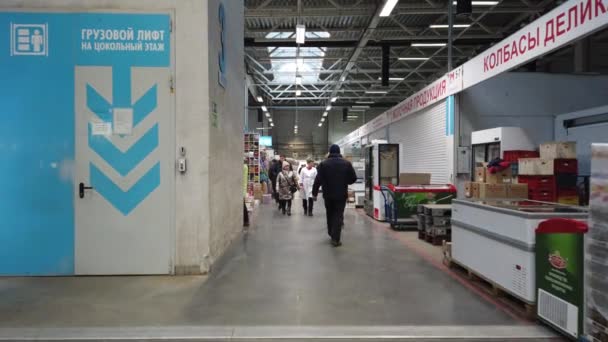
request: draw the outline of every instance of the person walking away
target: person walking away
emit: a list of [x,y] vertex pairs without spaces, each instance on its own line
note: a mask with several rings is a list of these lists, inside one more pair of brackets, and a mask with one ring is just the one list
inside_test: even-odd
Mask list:
[[303,204],[304,214],[309,216],[313,216],[313,196],[312,192],[314,184],[317,174],[317,170],[314,166],[314,161],[310,159],[307,160],[307,165],[300,170],[299,179],[300,177],[300,185]]
[[291,216],[291,211],[292,201],[294,193],[298,191],[298,182],[296,176],[294,172],[290,170],[290,163],[283,161],[283,168],[282,172],[278,174],[276,185],[276,190],[278,195],[279,201],[279,208],[285,216],[286,212],[288,216]]
[[273,191],[269,175],[269,167],[270,163],[265,152],[264,152],[261,159],[260,166],[260,181],[262,185],[262,190],[264,194],[272,193]]
[[322,187],[326,211],[328,231],[334,247],[341,246],[341,232],[343,224],[343,217],[348,195],[348,186],[356,182],[357,178],[354,168],[350,162],[342,158],[339,146],[334,144],[330,147],[328,158],[319,165],[313,188],[313,197],[316,201],[319,192],[319,188]]
[[272,185],[273,197],[275,200],[278,205],[279,203],[279,197],[277,192],[276,191],[277,178],[280,173],[281,173],[282,169],[282,165],[285,159],[286,158],[282,155],[280,156],[275,156],[275,158],[272,166],[270,169],[270,177]]
[[242,185],[243,193],[243,201],[244,209],[243,213],[244,219],[244,227],[248,227],[249,225],[249,215],[245,200],[248,194],[248,159],[244,157],[243,174],[243,187]]
[[303,164],[299,166],[298,171],[298,175],[301,175],[301,172],[304,167],[308,165]]

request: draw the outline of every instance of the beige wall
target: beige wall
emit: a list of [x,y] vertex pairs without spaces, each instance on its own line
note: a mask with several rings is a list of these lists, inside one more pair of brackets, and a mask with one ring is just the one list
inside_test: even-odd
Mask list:
[[218,82],[219,65],[218,56],[220,49],[219,0],[208,0],[208,41],[210,53],[208,62],[209,84],[208,92],[210,104],[217,103],[218,122],[217,127],[209,126],[208,142],[210,150],[209,171],[209,186],[208,191],[210,211],[209,262],[213,263],[221,256],[231,241],[242,229],[242,212],[243,200],[241,194],[242,190],[243,124],[246,108],[246,89],[244,65],[244,7],[242,1],[224,0],[225,16],[225,41],[224,47],[227,68],[225,89]]

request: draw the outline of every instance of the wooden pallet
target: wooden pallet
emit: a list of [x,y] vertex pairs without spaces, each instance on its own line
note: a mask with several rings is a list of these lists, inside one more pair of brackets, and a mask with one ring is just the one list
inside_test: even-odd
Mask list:
[[444,241],[448,241],[448,243],[451,239],[452,238],[448,235],[433,235],[429,234],[425,231],[420,231],[419,229],[418,234],[418,238],[432,244],[433,245],[438,246],[443,245]]
[[450,239],[451,239],[449,235],[429,235],[428,233],[425,240],[433,245],[438,246],[442,245],[444,241],[450,241]]
[[395,223],[391,221],[390,225],[393,230],[400,231],[417,230],[418,228],[418,224],[416,220],[417,219],[401,219]]
[[490,280],[473,270],[459,263],[451,258],[451,247],[448,252],[446,247],[444,244],[444,264],[460,275],[464,275],[475,287],[491,295],[521,316],[530,320],[535,320],[537,317],[536,304],[525,301],[512,294],[498,284]]

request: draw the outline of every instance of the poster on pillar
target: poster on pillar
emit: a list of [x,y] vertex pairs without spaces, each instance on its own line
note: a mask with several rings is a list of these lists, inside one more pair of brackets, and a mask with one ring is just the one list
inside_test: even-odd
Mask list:
[[0,68],[3,75],[3,104],[9,115],[0,117],[1,133],[11,131],[3,138],[14,143],[18,152],[11,153],[0,150],[0,162],[20,163],[23,169],[11,168],[0,171],[0,178],[28,177],[30,181],[11,185],[20,199],[7,206],[3,199],[0,213],[16,224],[1,233],[11,247],[0,252],[0,260],[17,260],[8,265],[0,264],[0,274],[25,275],[108,274],[166,274],[172,272],[172,197],[174,185],[174,106],[170,92],[171,54],[170,13],[118,13],[0,12],[0,25],[8,31],[0,39]]

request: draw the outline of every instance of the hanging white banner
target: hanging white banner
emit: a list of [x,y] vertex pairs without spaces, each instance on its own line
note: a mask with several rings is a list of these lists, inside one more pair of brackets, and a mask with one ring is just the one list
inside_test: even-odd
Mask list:
[[607,12],[608,0],[570,0],[561,5],[479,55],[464,64],[464,89],[470,87],[496,75],[531,61],[573,41],[600,29],[608,24],[608,16]]

